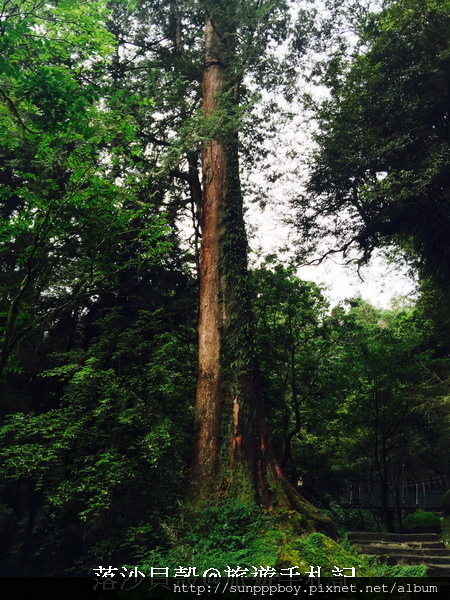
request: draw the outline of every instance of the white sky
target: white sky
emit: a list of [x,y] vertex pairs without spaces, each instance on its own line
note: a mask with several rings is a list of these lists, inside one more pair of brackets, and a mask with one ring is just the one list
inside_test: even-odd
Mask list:
[[[262,186],[268,194],[266,208],[262,210],[253,203],[249,203],[246,218],[249,231],[250,247],[258,254],[265,255],[273,253],[280,256],[279,247],[295,245],[295,233],[282,222],[285,213],[290,212],[289,198],[294,197],[301,190],[308,175],[308,156],[313,147],[312,132],[316,126],[314,121],[307,118],[299,104],[288,107],[292,111],[288,119],[274,117],[278,134],[274,139],[267,142],[275,172],[281,173],[280,178],[271,184],[267,179],[265,174],[258,172],[247,173],[246,181],[250,196],[257,194],[257,187]],[[375,251],[371,261],[367,266],[361,268],[358,274],[356,265],[344,266],[344,260],[341,255],[336,255],[315,266],[306,266],[298,269],[298,275],[301,279],[315,282],[323,287],[324,294],[330,302],[332,306],[349,298],[360,296],[365,300],[380,308],[390,308],[392,299],[402,297],[413,300],[416,296],[417,283],[407,272],[407,268],[403,265],[389,264],[380,252]],[[315,93],[318,97],[323,95],[323,90],[317,89]]]
[[330,260],[323,265],[299,268],[298,274],[300,278],[313,281],[326,286],[325,294],[333,305],[350,297],[359,296],[380,308],[390,308],[392,299],[401,296],[413,299],[415,295],[416,282],[409,277],[403,267],[388,264],[382,256],[375,254],[368,266],[361,269],[360,274],[363,280],[357,275],[356,266],[350,267],[345,267]]
[[[344,266],[342,259],[338,254],[319,265],[300,267],[297,272],[301,279],[315,282],[323,287],[324,294],[330,302],[332,306],[348,298],[360,296],[365,300],[380,308],[390,308],[392,299],[402,296],[412,299],[415,297],[416,283],[408,274],[405,265],[388,264],[385,258],[379,252],[375,252],[369,265],[360,269],[360,274],[363,280],[358,276],[356,265]],[[284,245],[289,237],[290,229],[281,222],[282,214],[277,214],[274,208],[268,206],[263,212],[253,206],[249,211],[247,218],[255,232],[250,238],[250,246],[257,251],[261,250],[263,254],[277,253],[278,248]]]
[[[277,250],[296,236],[291,236],[291,231],[282,221],[284,211],[283,204],[288,205],[290,196],[294,196],[302,187],[308,172],[308,155],[313,147],[312,134],[316,126],[315,121],[307,114],[299,101],[289,105],[279,96],[278,101],[280,109],[289,110],[290,116],[284,120],[280,113],[274,113],[274,124],[278,134],[274,140],[268,141],[267,147],[271,152],[275,171],[285,173],[274,183],[263,183],[264,175],[256,172],[248,175],[251,193],[260,185],[269,190],[267,207],[262,211],[252,204],[247,213],[247,222],[251,229],[250,236],[250,246],[258,253],[265,255],[272,253],[278,254]],[[404,265],[389,264],[380,252],[375,251],[370,264],[361,268],[358,274],[356,265],[343,266],[344,259],[338,254],[316,266],[306,266],[298,269],[298,276],[302,279],[315,282],[323,287],[324,294],[333,305],[353,297],[359,296],[380,308],[390,308],[392,299],[402,297],[414,299],[416,295],[417,282],[411,278]],[[298,82],[302,91],[310,92],[317,102],[327,97],[328,91],[321,86],[314,87],[308,84]],[[371,10],[381,9],[379,0],[366,0]],[[357,39],[349,28],[348,41]],[[321,5],[320,0],[316,0],[316,5]],[[278,49],[278,54],[284,50]],[[323,4],[321,10],[325,11]]]

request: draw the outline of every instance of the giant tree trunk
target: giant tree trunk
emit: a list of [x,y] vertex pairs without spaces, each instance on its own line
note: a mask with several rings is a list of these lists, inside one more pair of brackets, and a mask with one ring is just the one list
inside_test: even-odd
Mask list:
[[319,522],[319,528],[333,534],[333,524],[301,497],[285,478],[276,460],[267,436],[253,345],[252,324],[247,273],[247,247],[239,173],[237,132],[228,109],[237,96],[238,81],[230,76],[226,48],[212,22],[208,18],[205,31],[206,59],[203,80],[203,112],[209,128],[213,132],[202,153],[203,199],[201,219],[200,280],[200,301],[198,335],[199,347],[199,365],[196,404],[196,442],[193,460],[191,499],[192,503],[214,502],[221,498],[230,497],[260,504],[264,506],[299,510],[302,514],[303,527],[313,532]]

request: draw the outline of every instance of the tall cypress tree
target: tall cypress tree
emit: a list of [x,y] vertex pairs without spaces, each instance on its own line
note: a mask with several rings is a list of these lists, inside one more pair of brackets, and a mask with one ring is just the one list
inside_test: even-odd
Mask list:
[[250,26],[240,21],[244,14],[252,15],[254,31],[266,19],[276,16],[277,10],[286,10],[285,5],[265,6],[258,3],[239,2],[232,4],[220,1],[205,3],[205,21],[204,38],[205,60],[202,84],[203,118],[210,123],[211,136],[204,144],[201,157],[203,188],[201,223],[199,339],[199,367],[196,403],[196,442],[192,471],[193,497],[196,502],[226,496],[258,503],[266,507],[293,508],[309,516],[309,528],[318,527],[332,533],[333,525],[301,497],[284,476],[276,460],[267,434],[254,350],[247,268],[247,246],[239,168],[239,113],[240,93],[246,71],[243,59],[245,52],[236,41],[241,39],[240,30]]

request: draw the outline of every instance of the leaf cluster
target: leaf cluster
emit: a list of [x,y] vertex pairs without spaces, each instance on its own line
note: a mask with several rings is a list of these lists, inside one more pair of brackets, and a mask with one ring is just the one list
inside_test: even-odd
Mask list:
[[369,14],[360,33],[362,42],[351,59],[338,61],[336,75],[330,82],[331,94],[318,111],[319,127],[307,194],[298,201],[305,213],[298,218],[306,236],[330,235],[344,254],[352,246],[359,248],[366,260],[376,246],[398,243],[421,269],[422,274],[432,275],[445,287],[446,278],[448,223],[448,129],[449,15],[447,1],[407,2],[386,2],[382,11]]

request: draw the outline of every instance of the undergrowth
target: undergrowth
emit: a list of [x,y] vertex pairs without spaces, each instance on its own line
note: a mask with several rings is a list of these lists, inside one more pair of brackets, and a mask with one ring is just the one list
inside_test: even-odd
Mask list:
[[302,575],[311,568],[321,567],[321,576],[328,577],[336,574],[335,568],[355,568],[356,576],[374,576],[375,572],[363,557],[349,550],[322,534],[316,533],[301,538],[291,530],[279,524],[284,521],[280,515],[272,515],[258,506],[237,501],[225,501],[213,507],[208,507],[201,511],[201,515],[165,525],[168,543],[165,549],[161,547],[153,550],[146,557],[139,569],[149,572],[151,567],[166,568],[172,573],[181,566],[196,567],[197,573],[201,575],[206,569],[217,568],[224,576],[228,573],[226,567],[248,569],[248,576],[254,576],[254,568],[271,566],[277,570],[297,566]]
[[403,523],[405,529],[412,530],[428,530],[433,527],[439,527],[440,523],[440,517],[436,513],[419,509],[413,513],[409,514],[404,518]]
[[150,552],[146,559],[144,566],[169,567],[170,571],[181,566],[195,566],[199,574],[212,567],[224,573],[227,567],[239,566],[250,569],[254,566],[267,565],[274,565],[279,548],[282,543],[282,533],[274,528],[272,519],[257,506],[236,501],[227,501],[213,507],[203,509],[200,516],[188,521],[183,519],[178,523],[166,524],[166,530],[171,546],[166,549],[159,548]]
[[272,567],[279,573],[281,569],[296,566],[302,575],[312,568],[320,567],[320,577],[335,577],[339,569],[345,569],[348,575],[353,567],[356,577],[421,577],[426,575],[426,568],[422,565],[408,567],[386,565],[374,558],[366,558],[359,554],[344,535],[340,544],[319,533],[314,533],[302,538],[285,527],[280,527],[280,519],[255,505],[229,500],[212,507],[206,507],[197,516],[188,515],[178,521],[164,524],[167,537],[166,547],[159,547],[148,553],[139,568],[149,574],[152,568],[168,568],[171,574],[181,567],[195,567],[197,575],[201,576],[207,569],[218,569],[224,577],[229,574],[228,568],[248,569],[245,576],[254,577],[258,567]]

